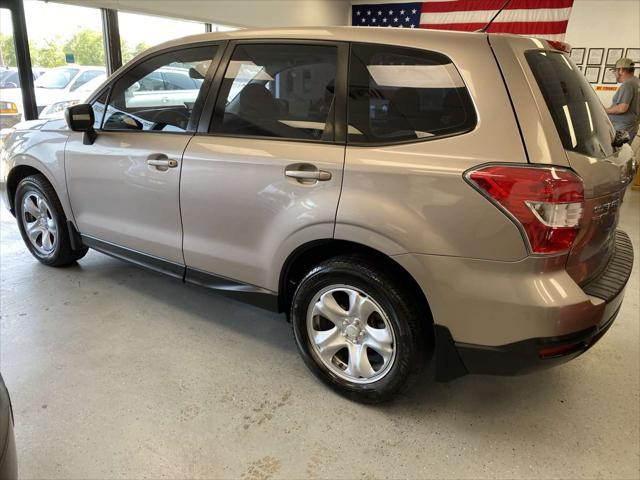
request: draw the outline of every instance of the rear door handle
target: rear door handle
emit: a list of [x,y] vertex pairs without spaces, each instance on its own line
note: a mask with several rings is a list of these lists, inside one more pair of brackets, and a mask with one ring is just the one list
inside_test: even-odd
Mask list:
[[326,181],[330,180],[332,176],[330,172],[321,170],[307,170],[289,169],[285,169],[285,176],[292,178],[303,180],[307,180]]

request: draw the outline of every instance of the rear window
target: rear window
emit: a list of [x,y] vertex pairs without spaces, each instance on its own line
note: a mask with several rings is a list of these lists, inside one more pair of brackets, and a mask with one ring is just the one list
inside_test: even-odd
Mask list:
[[476,126],[475,110],[469,94],[458,71],[449,58],[439,53],[402,47],[365,44],[354,44],[351,49],[349,84],[349,112],[348,139],[350,144],[395,143],[429,139],[467,132]]
[[546,51],[532,51],[524,54],[539,86],[552,117],[564,148],[579,153],[598,158],[605,158],[613,154],[612,140],[613,128],[597,95],[582,73],[564,54]]

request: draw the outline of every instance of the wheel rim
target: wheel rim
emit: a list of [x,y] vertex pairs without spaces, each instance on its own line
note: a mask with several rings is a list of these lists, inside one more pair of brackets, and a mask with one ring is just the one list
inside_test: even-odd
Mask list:
[[55,250],[58,240],[58,226],[56,221],[52,214],[52,210],[44,196],[38,192],[34,191],[29,191],[23,196],[22,211],[22,222],[27,236],[30,242],[39,254],[44,255],[49,255]]
[[353,287],[345,285],[333,285],[323,289],[312,298],[307,313],[307,331],[314,354],[321,363],[339,377],[354,383],[366,384],[378,381],[388,373],[393,364],[396,354],[395,334],[387,315],[372,297]]

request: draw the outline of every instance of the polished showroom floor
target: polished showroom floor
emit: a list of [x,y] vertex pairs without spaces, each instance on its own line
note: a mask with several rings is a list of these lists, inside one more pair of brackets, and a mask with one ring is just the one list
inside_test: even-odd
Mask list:
[[289,326],[284,318],[142,270],[94,251],[72,268],[54,269],[40,265],[26,251],[12,217],[2,207],[0,272],[1,280],[1,369],[13,401],[21,478],[240,478],[247,479],[292,478],[342,478],[363,479],[444,477],[449,478],[637,478],[640,467],[640,334],[639,317],[640,191],[629,191],[622,213],[621,227],[631,235],[636,252],[635,268],[620,315],[605,338],[583,357],[555,369],[518,378],[466,377],[444,385],[427,380],[392,404],[375,407],[361,406],[337,396],[314,379],[297,355]]

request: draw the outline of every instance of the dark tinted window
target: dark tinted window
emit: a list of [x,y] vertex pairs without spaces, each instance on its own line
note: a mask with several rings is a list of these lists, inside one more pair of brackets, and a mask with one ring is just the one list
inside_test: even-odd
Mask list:
[[332,126],[337,55],[337,48],[332,46],[278,44],[280,45],[258,44],[237,46],[226,71],[219,98],[218,115],[214,120],[212,130],[238,135],[318,140],[333,140]]
[[525,54],[530,67],[543,95],[565,149],[599,158],[609,157],[614,152],[611,145],[613,129],[600,100],[584,76],[573,63],[561,53],[551,52],[532,51]]
[[351,50],[349,85],[349,105],[348,138],[350,143],[388,143],[408,141],[465,132],[474,128],[476,121],[475,111],[470,97],[461,77],[449,58],[441,54],[413,49],[366,44],[355,44]]
[[[131,69],[114,83],[102,127],[106,130],[143,130],[181,132],[186,130],[204,78],[214,56],[217,47],[209,46],[176,51],[152,57]],[[178,75],[188,82],[188,88],[177,88],[172,82],[166,83],[162,75],[167,72]]]

